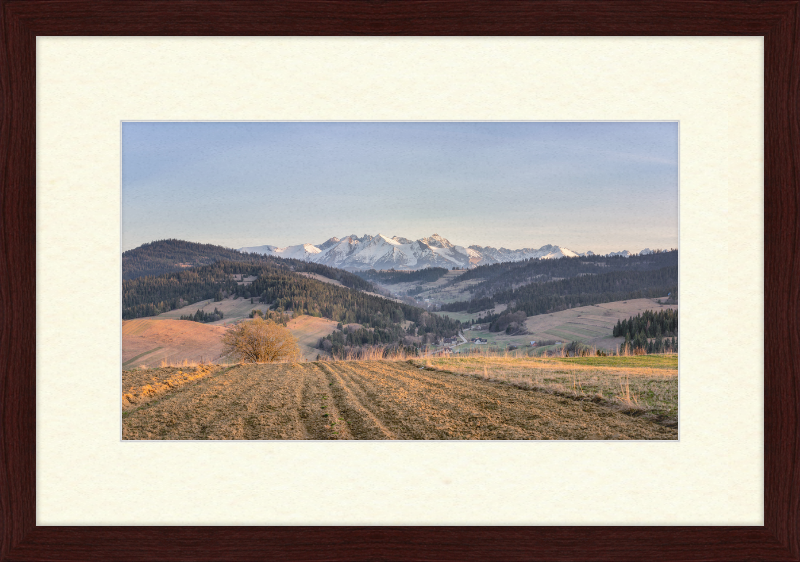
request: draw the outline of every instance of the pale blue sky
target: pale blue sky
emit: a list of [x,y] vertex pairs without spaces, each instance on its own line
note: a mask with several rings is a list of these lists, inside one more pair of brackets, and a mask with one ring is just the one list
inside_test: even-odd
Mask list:
[[124,251],[157,239],[175,238],[236,248],[266,244],[281,246],[305,243],[320,244],[332,236],[379,234],[415,239],[437,233],[462,246],[477,244],[514,249],[555,244],[580,252],[639,251],[644,248],[678,247],[678,124],[674,122],[253,122],[127,122],[122,124],[122,246]]

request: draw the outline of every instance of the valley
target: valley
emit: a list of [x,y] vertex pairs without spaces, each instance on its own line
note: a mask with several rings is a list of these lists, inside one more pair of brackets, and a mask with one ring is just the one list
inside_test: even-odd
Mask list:
[[[462,332],[467,339],[480,338],[488,340],[487,344],[464,344],[453,347],[453,351],[459,353],[489,350],[502,352],[515,345],[522,354],[533,356],[558,349],[559,345],[576,341],[592,347],[610,352],[616,351],[625,339],[621,337],[613,337],[612,330],[617,321],[624,320],[648,310],[678,309],[678,305],[660,304],[665,298],[660,299],[635,299],[574,308],[568,310],[528,317],[524,324],[528,334],[516,335],[508,335],[502,332],[491,332],[486,329],[467,329]],[[444,316],[453,316],[462,322],[480,321],[483,316],[480,312],[473,314],[444,312],[435,312]],[[499,305],[494,309],[495,313],[503,312],[505,305]],[[541,346],[542,341],[560,342]],[[532,340],[538,343],[531,345]]]

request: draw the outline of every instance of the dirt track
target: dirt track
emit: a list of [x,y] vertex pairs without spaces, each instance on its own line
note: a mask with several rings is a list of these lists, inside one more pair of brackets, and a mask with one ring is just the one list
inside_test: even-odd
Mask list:
[[[446,373],[421,370],[408,362],[367,362],[313,363],[235,366],[229,369],[219,368],[201,377],[192,379],[171,390],[123,407],[123,439],[442,439],[677,439],[677,430],[632,417],[593,404]],[[123,386],[135,393],[133,372],[123,374]],[[164,372],[163,379],[175,379],[176,372]],[[159,378],[159,371],[151,371],[150,379]]]

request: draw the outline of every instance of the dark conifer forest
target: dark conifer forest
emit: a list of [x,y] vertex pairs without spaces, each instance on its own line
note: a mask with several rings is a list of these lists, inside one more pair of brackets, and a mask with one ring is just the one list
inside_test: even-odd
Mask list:
[[632,272],[653,270],[678,265],[678,250],[663,251],[657,250],[654,253],[627,257],[617,256],[584,256],[556,259],[532,259],[516,262],[507,262],[482,266],[469,270],[450,281],[448,285],[475,279],[484,280],[471,288],[476,298],[490,295],[506,289],[530,283],[540,283],[590,274],[596,275],[618,271]]
[[[678,251],[672,250],[628,257],[614,256],[592,256],[544,260],[533,259],[520,262],[503,263],[479,267],[466,272],[450,283],[471,279],[485,279],[472,287],[472,299],[441,305],[443,311],[464,311],[472,313],[488,310],[501,303],[509,304],[509,310],[523,310],[528,316],[559,311],[574,307],[628,299],[662,297],[671,292],[676,295],[678,280]],[[486,317],[490,321],[496,320],[496,315]]]
[[629,350],[634,352],[641,350],[647,353],[662,353],[667,351],[678,352],[678,314],[677,310],[668,309],[659,311],[647,311],[626,320],[619,321],[613,330],[613,337],[625,337],[623,348],[627,346]]
[[439,267],[430,267],[424,269],[409,271],[401,271],[393,270],[377,271],[374,269],[355,273],[360,277],[367,280],[376,282],[387,285],[392,284],[408,282],[418,282],[431,283],[436,281],[446,274],[449,270]]
[[[662,297],[677,290],[678,278],[678,267],[674,266],[650,271],[619,271],[597,275],[584,275],[563,280],[529,284],[513,289],[498,292],[490,297],[484,297],[471,301],[464,301],[443,305],[441,310],[452,311],[464,310],[473,311],[487,310],[501,303],[509,304],[508,311],[523,311],[529,316],[554,312],[582,306],[638,298],[651,298]],[[499,315],[487,315],[484,320],[494,321]]]
[[210,244],[202,244],[173,239],[167,239],[144,244],[134,249],[122,253],[122,273],[123,279],[132,279],[148,275],[157,276],[166,273],[180,271],[193,266],[209,265],[224,260],[237,261],[244,256],[250,256],[232,249]]
[[220,320],[224,318],[224,314],[215,307],[213,313],[205,312],[199,309],[193,314],[185,315],[181,315],[180,318],[182,320],[186,320],[199,322],[204,323],[214,322]]

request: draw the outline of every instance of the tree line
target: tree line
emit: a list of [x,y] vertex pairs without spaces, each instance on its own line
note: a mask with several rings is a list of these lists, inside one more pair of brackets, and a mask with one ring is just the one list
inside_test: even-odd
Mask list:
[[186,320],[204,323],[207,323],[217,321],[224,318],[224,314],[215,307],[213,313],[205,312],[199,308],[194,315],[181,315],[179,320]]
[[376,346],[384,348],[399,346],[406,333],[397,323],[381,328],[366,328],[362,327],[351,330],[335,330],[332,334],[320,339],[319,348],[331,354],[335,357],[344,357],[348,355],[358,356],[366,350]]
[[418,354],[422,347],[457,334],[460,328],[460,322],[423,311],[405,330],[399,323],[387,323],[380,325],[344,325],[339,323],[336,330],[331,334],[320,339],[318,347],[336,357],[358,357],[366,353],[372,353],[376,347],[382,348],[384,352],[402,350],[410,354]]
[[678,351],[678,311],[670,309],[656,311],[645,311],[626,320],[618,321],[613,330],[613,336],[618,337],[624,337],[625,341],[622,346],[632,352],[659,353]]
[[391,270],[377,271],[373,269],[361,272],[356,272],[356,274],[364,279],[377,282],[383,284],[394,284],[406,282],[419,282],[430,283],[438,280],[448,272],[447,268],[435,267],[430,267],[422,269],[410,271],[389,269]]
[[524,323],[527,317],[525,312],[521,310],[514,312],[505,311],[489,325],[489,331],[494,332],[506,332],[507,334],[518,335],[528,333]]
[[263,311],[259,309],[255,309],[250,311],[250,318],[254,318],[258,317],[265,320],[270,320],[275,323],[286,327],[291,318],[288,314],[269,310],[267,311]]
[[666,309],[658,311],[648,310],[626,320],[618,321],[613,330],[613,337],[630,337],[642,331],[647,338],[653,338],[660,334],[664,336],[677,336],[678,330],[678,310]]

